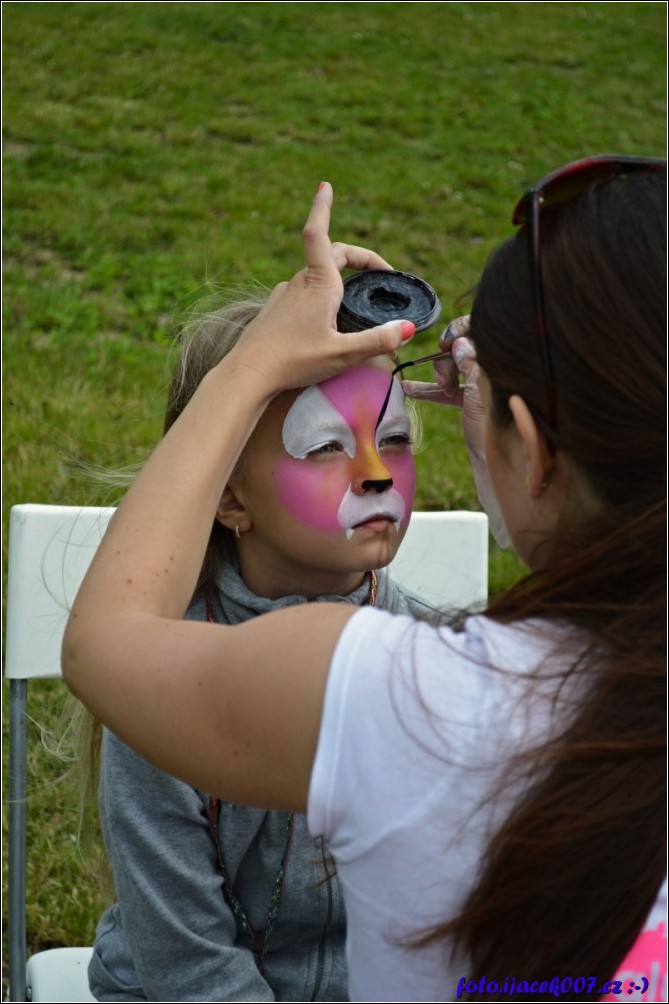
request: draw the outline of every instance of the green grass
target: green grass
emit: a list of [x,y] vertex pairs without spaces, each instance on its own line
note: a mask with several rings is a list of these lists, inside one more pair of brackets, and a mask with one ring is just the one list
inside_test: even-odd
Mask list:
[[[461,311],[490,250],[510,233],[510,211],[524,186],[563,161],[594,152],[665,154],[665,5],[661,3],[26,3],[4,2],[4,521],[12,504],[23,501],[95,503],[99,499],[77,471],[81,462],[118,467],[142,458],[160,434],[168,345],[180,315],[211,286],[238,289],[253,283],[271,286],[301,267],[300,230],[313,192],[324,177],[335,186],[334,236],[372,245],[397,267],[422,275],[437,289],[447,316]],[[69,833],[73,806],[61,790],[48,787],[55,768],[43,755],[35,764],[30,845],[37,862],[30,874],[30,945],[90,941],[101,898],[79,864]],[[419,507],[469,508],[477,505],[456,416],[424,408],[426,448],[419,456]],[[492,550],[491,589],[503,588],[521,573],[515,557]],[[435,331],[416,339],[412,354],[433,349]],[[51,722],[53,713],[40,701],[34,717]]]

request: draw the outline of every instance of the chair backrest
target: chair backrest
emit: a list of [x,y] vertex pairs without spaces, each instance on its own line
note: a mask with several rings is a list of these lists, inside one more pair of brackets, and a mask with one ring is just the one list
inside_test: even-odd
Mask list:
[[456,511],[437,511],[433,512],[414,512],[403,543],[389,568],[394,578],[439,609],[469,609],[485,606],[488,593],[488,517],[480,512]]
[[[7,622],[5,660],[5,676],[10,679],[60,677],[60,646],[69,608],[114,510],[109,508],[22,504],[11,509],[8,561]],[[485,603],[487,596],[488,568],[488,519],[480,512],[414,512],[404,541],[389,570],[396,579],[437,607],[470,607]]]
[[27,684],[29,678],[60,677],[60,646],[69,608],[113,511],[106,509],[25,504],[13,507],[10,514],[8,562],[5,673],[10,682],[9,896],[8,933],[10,1001],[95,1000],[89,995],[84,955],[77,950],[44,952],[33,958],[31,994],[27,994],[26,947],[26,880]]
[[47,678],[60,676],[60,645],[69,609],[114,510],[108,508],[23,504],[11,508],[8,559],[7,621],[5,657],[5,676],[10,679]]
[[[9,943],[11,1000],[26,1000],[26,863],[27,681],[31,678],[60,677],[60,647],[69,609],[114,509],[27,504],[14,506],[10,514],[5,661],[5,675],[10,681],[10,825],[9,848]],[[390,567],[394,577],[436,607],[468,607],[484,605],[487,596],[488,520],[483,513],[455,512],[415,513],[400,551]],[[86,1000],[74,993],[61,999]],[[81,981],[81,959],[77,961]]]

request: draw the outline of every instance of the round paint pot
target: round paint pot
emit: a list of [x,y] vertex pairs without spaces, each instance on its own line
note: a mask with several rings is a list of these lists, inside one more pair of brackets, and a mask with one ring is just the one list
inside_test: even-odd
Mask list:
[[415,276],[401,271],[371,270],[352,275],[344,281],[344,295],[337,318],[338,330],[345,332],[359,331],[399,319],[413,322],[417,331],[423,331],[435,323],[441,311],[441,305],[435,291],[423,280]]

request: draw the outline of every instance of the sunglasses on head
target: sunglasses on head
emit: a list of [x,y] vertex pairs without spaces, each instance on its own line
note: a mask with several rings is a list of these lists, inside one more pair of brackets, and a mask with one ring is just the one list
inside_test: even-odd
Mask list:
[[635,173],[666,170],[666,160],[654,158],[602,155],[574,161],[548,174],[525,193],[516,206],[512,219],[514,225],[527,227],[530,265],[535,313],[535,325],[541,348],[546,387],[546,414],[541,416],[549,441],[557,442],[557,397],[545,311],[542,274],[540,230],[540,215],[543,208],[558,205],[577,197],[592,184],[598,181],[620,177]]

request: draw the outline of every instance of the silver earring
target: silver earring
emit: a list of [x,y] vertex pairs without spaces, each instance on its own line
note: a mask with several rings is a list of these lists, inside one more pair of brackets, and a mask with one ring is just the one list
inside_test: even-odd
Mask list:
[[236,524],[234,529],[235,535],[237,539],[241,539],[242,535],[240,531],[239,524]]

